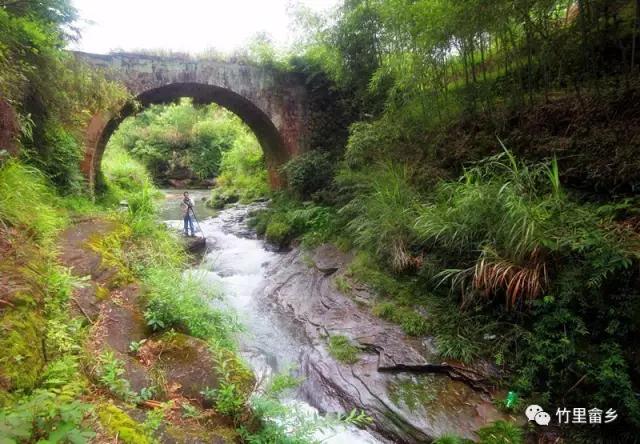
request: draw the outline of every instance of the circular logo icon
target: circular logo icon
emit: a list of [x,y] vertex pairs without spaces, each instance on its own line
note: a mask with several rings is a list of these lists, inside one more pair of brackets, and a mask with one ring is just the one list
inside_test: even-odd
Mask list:
[[543,411],[537,413],[534,418],[535,422],[539,425],[547,426],[550,422],[551,418],[549,414]]
[[538,405],[533,404],[535,405],[530,405],[526,408],[525,413],[525,414],[529,421],[533,421],[535,417],[538,413],[543,412],[543,408]]

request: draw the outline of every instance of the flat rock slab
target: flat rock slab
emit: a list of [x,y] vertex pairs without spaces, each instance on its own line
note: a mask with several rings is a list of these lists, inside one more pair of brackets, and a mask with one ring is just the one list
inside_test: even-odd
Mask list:
[[86,219],[70,227],[61,234],[59,242],[60,249],[58,258],[62,264],[70,268],[73,275],[79,277],[88,277],[92,279],[81,287],[74,290],[73,298],[77,309],[92,322],[96,321],[100,311],[102,302],[98,296],[100,287],[109,282],[118,272],[115,268],[104,266],[100,255],[91,249],[88,244],[94,237],[104,235],[114,228],[114,223],[98,219]]
[[172,396],[178,395],[197,402],[204,407],[211,407],[209,400],[205,399],[201,392],[206,389],[214,389],[218,387],[219,379],[215,369],[216,362],[205,341],[179,333],[167,333],[151,339],[144,346],[140,355],[151,364],[156,374],[162,373],[162,380],[167,381],[168,389]]
[[[311,404],[324,411],[348,411],[354,408],[362,409],[375,419],[374,430],[397,443],[416,443],[430,441],[445,434],[454,434],[471,439],[477,438],[475,431],[487,423],[504,417],[493,405],[486,390],[480,390],[485,375],[475,370],[443,362],[439,357],[430,338],[408,338],[400,327],[373,316],[335,288],[335,276],[349,264],[351,257],[327,244],[309,253],[315,265],[309,266],[309,255],[295,249],[270,266],[268,273],[270,280],[264,289],[265,298],[285,310],[291,313],[309,340],[310,347],[302,351],[302,371],[306,379],[300,389]],[[358,361],[351,365],[338,362],[328,353],[327,342],[330,335],[345,335],[362,349]]]
[[60,246],[59,260],[66,266],[70,268],[73,274],[77,276],[90,276],[96,279],[101,272],[100,271],[102,262],[99,254],[87,248],[87,244],[93,236],[106,234],[113,229],[114,224],[108,221],[88,219],[78,223],[65,230],[61,235],[59,244]]

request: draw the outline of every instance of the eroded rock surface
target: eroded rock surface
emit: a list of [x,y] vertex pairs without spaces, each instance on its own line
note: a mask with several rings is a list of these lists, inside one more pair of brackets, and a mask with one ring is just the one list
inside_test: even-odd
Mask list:
[[[352,258],[325,244],[310,254],[294,250],[270,266],[267,274],[270,278],[264,290],[266,300],[290,312],[308,339],[310,346],[302,351],[302,371],[306,379],[300,389],[312,405],[324,411],[347,411],[356,408],[366,411],[375,421],[374,430],[395,442],[415,443],[429,441],[445,434],[454,434],[474,439],[476,430],[487,423],[504,417],[491,403],[488,375],[483,371],[445,362],[439,358],[430,338],[419,340],[408,338],[399,327],[371,315],[350,298],[336,289],[335,279]],[[358,360],[355,364],[345,364],[337,361],[328,353],[327,340],[330,335],[345,335],[362,349]]]

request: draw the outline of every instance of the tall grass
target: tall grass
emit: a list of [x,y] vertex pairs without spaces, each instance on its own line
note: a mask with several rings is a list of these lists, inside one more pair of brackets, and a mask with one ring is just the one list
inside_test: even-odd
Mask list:
[[[413,226],[418,206],[418,195],[409,183],[410,173],[407,167],[392,164],[381,165],[366,176],[359,175],[357,180],[365,180],[364,185],[350,202],[341,209],[339,213],[348,221],[347,228],[353,237],[355,245],[363,249],[371,250],[390,263],[394,270],[400,271],[410,268],[414,262],[409,248],[415,237]],[[348,172],[343,171],[339,180],[343,182],[349,181]]]
[[203,339],[223,348],[233,349],[235,342],[232,335],[240,329],[240,325],[231,314],[221,309],[213,308],[210,301],[221,296],[216,290],[206,286],[198,276],[183,276],[179,270],[172,270],[165,268],[155,268],[149,270],[144,276],[143,281],[147,302],[145,317],[149,326],[156,330],[165,331],[173,328]]
[[631,260],[629,253],[623,246],[624,240],[605,228],[607,221],[602,219],[594,207],[574,201],[561,189],[556,162],[533,164],[520,163],[506,150],[501,154],[487,159],[466,170],[462,178],[456,182],[445,182],[438,186],[431,203],[421,206],[415,225],[417,236],[427,247],[440,249],[447,256],[460,255],[456,263],[467,267],[446,270],[439,274],[461,288],[464,296],[503,297],[508,308],[520,306],[543,295],[549,287],[554,266],[560,258],[570,256],[589,259],[585,256],[604,253],[606,264],[593,257],[594,280],[601,280],[614,270],[628,266]]
[[104,154],[102,162],[102,171],[105,177],[107,186],[111,192],[115,194],[117,198],[122,199],[126,198],[126,194],[136,192],[151,182],[151,177],[144,166],[130,155],[125,149],[116,144],[109,144]]
[[43,241],[49,238],[68,222],[65,213],[57,208],[59,199],[43,174],[33,167],[26,166],[16,161],[9,161],[0,166],[0,223],[25,231],[39,241]]

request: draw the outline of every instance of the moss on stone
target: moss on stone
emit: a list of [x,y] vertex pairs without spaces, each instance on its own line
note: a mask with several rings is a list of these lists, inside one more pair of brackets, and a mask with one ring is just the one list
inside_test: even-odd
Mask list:
[[45,322],[41,315],[30,306],[19,306],[14,309],[5,312],[0,319],[0,380],[8,391],[19,390],[29,390],[36,386],[45,365],[41,344],[43,339]]
[[126,444],[151,444],[155,441],[147,435],[143,429],[141,424],[132,419],[129,415],[119,408],[112,404],[102,404],[97,407],[98,417],[102,425],[111,435],[118,437],[118,440]]
[[429,407],[438,397],[440,384],[438,379],[433,375],[422,375],[414,377],[404,377],[400,376],[389,383],[387,388],[389,396],[393,403],[399,406],[403,404],[412,412]]
[[85,245],[101,256],[101,268],[104,270],[110,270],[111,274],[105,285],[107,289],[115,289],[123,287],[135,281],[133,273],[129,268],[123,252],[127,250],[127,244],[132,237],[132,230],[129,226],[122,224],[117,224],[108,234],[104,235],[99,233],[91,236]]
[[196,339],[183,333],[173,331],[169,331],[161,334],[157,339],[163,343],[163,348],[166,350],[181,350],[190,343],[190,341]]
[[110,290],[105,287],[101,285],[97,285],[96,290],[96,299],[99,301],[104,301],[108,299],[110,295]]
[[247,400],[252,392],[255,385],[255,376],[250,368],[243,362],[239,356],[232,351],[223,348],[219,349],[211,349],[218,362],[225,362],[229,376],[227,381],[234,384]]

